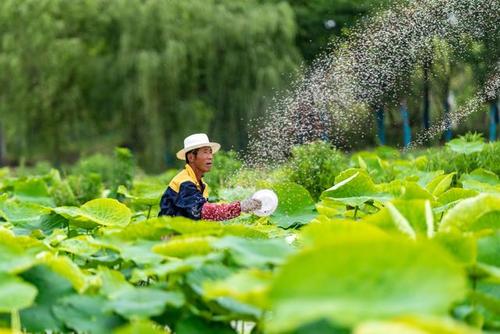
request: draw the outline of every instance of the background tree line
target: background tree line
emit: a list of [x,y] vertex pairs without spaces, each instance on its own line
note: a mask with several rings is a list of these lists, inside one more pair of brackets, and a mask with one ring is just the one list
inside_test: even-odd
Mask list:
[[[347,34],[350,27],[363,16],[386,6],[389,1],[345,0],[278,1],[274,0],[194,0],[187,1],[158,0],[3,0],[0,5],[0,159],[3,164],[49,160],[57,164],[73,161],[81,155],[109,151],[116,146],[127,146],[135,152],[141,165],[149,171],[158,171],[174,162],[173,154],[186,134],[193,131],[207,131],[227,148],[241,149],[245,147],[248,133],[248,121],[261,115],[272,105],[272,98],[279,95],[300,72],[303,64],[310,64],[320,52],[328,52],[328,43]],[[481,66],[498,56],[480,57],[488,50],[486,42],[475,46],[450,78],[461,100],[473,95],[475,70],[471,66]],[[433,62],[432,86],[437,89],[447,84],[438,81],[450,74]],[[436,103],[435,113],[441,113],[441,90],[431,89],[431,102]],[[409,85],[417,90],[424,80],[417,70]],[[421,96],[418,92],[409,97],[409,104],[421,105]],[[475,120],[473,127],[483,127],[483,119]],[[415,107],[413,119],[418,120],[420,109]],[[493,36],[489,44],[496,45],[498,36]],[[387,122],[398,123],[397,116]],[[364,144],[375,143],[374,137]]]

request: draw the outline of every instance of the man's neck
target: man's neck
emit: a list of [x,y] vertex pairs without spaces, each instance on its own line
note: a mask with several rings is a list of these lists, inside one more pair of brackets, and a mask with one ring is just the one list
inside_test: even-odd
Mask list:
[[204,173],[195,166],[191,164],[189,164],[189,165],[195,174],[198,182],[200,182],[204,174]]

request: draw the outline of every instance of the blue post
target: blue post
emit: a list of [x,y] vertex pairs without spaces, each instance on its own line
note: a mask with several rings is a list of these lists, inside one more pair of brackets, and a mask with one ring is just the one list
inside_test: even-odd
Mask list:
[[409,122],[409,113],[408,111],[406,99],[405,99],[401,101],[400,110],[403,122],[403,140],[404,146],[406,149],[409,145],[411,141],[411,128]]
[[423,110],[423,124],[425,131],[429,130],[430,126],[430,91],[428,75],[428,68],[424,66],[424,71],[425,79],[424,83]]
[[452,139],[451,120],[450,113],[450,108],[449,97],[447,97],[444,102],[444,110],[445,126],[446,126],[444,134],[444,139],[446,143]]
[[385,145],[386,143],[385,131],[384,120],[384,108],[381,106],[376,109],[376,119],[377,131],[377,135],[380,145]]
[[490,102],[489,132],[489,139],[491,142],[496,140],[497,138],[497,133],[498,117],[499,119],[498,115],[499,111],[498,108],[497,100]]

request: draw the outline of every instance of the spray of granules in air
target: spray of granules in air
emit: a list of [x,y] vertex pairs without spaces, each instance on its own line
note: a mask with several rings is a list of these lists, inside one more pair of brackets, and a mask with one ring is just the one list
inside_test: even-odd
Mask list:
[[[253,166],[273,164],[285,161],[291,146],[320,139],[326,139],[337,144],[344,144],[347,132],[351,138],[361,138],[366,135],[374,108],[389,100],[395,101],[405,94],[403,82],[421,60],[431,56],[434,39],[444,40],[451,45],[459,46],[465,39],[480,39],[486,34],[497,34],[500,21],[500,0],[422,0],[397,5],[363,21],[355,28],[346,42],[332,46],[332,51],[316,60],[310,68],[304,70],[303,77],[295,82],[285,96],[275,102],[275,106],[259,119],[253,120],[254,133],[250,137],[246,162]],[[484,94],[480,92],[477,98],[470,101],[459,114],[466,116],[475,109],[475,105],[482,103]],[[494,86],[496,75],[487,86]],[[454,115],[456,122],[464,118]],[[436,125],[430,131],[438,131]],[[486,86],[483,91],[492,91]]]

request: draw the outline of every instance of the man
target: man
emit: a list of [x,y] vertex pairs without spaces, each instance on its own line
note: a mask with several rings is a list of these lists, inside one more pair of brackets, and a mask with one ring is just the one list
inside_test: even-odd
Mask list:
[[197,220],[201,219],[210,220],[226,220],[234,218],[238,216],[243,212],[251,212],[261,207],[261,202],[252,198],[227,204],[222,204],[208,203],[209,190],[207,185],[202,178],[205,173],[209,172],[212,166],[213,155],[220,149],[220,144],[214,142],[210,142],[206,134],[201,133],[188,136],[184,141],[184,148],[179,151],[176,155],[178,159],[186,161],[185,168],[173,178],[168,187],[162,196],[160,203],[160,211],[159,216],[167,215],[170,216],[182,216]]

